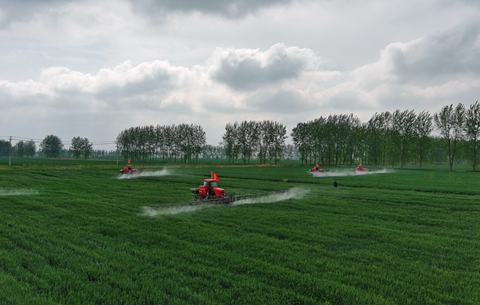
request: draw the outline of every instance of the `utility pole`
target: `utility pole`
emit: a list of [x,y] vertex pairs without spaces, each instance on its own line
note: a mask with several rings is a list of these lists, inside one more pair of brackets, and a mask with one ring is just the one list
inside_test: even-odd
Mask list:
[[9,137],[10,142],[9,149],[9,166],[11,166],[11,149],[12,143],[11,145],[12,141],[12,136]]

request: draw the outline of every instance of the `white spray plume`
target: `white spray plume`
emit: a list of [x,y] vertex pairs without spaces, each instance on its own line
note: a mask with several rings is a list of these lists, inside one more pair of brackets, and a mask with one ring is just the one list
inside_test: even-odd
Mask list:
[[245,199],[236,201],[231,205],[243,205],[248,204],[265,203],[269,203],[287,200],[290,199],[300,199],[309,193],[309,190],[301,187],[295,187],[285,192],[281,193],[274,194],[263,197]]
[[350,176],[363,175],[382,174],[393,173],[394,171],[395,170],[383,169],[381,170],[357,171],[352,170],[350,171],[338,171],[318,172],[308,172],[314,177],[341,177]]
[[181,213],[185,213],[192,212],[200,210],[207,208],[213,207],[213,205],[197,205],[193,206],[188,206],[170,207],[162,208],[142,207],[141,215],[144,216],[148,216],[152,217],[164,215],[173,215]]
[[120,174],[120,176],[118,176],[118,179],[131,179],[141,177],[145,177],[162,176],[166,176],[171,174],[169,170],[167,169],[161,169],[163,170],[155,171],[145,171],[127,174]]
[[216,204],[205,204],[190,206],[168,207],[160,207],[156,208],[148,207],[142,207],[141,215],[144,216],[152,216],[150,217],[165,215],[173,215],[181,213],[194,212],[200,210],[214,207],[229,206],[233,206],[249,204],[264,203],[269,203],[281,201],[291,199],[300,199],[309,193],[309,190],[304,188],[299,187],[295,187],[283,193],[279,193],[266,196],[262,197],[240,200],[235,202],[231,204],[222,205]]
[[1,188],[0,189],[0,196],[7,196],[26,195],[38,195],[38,191],[30,189],[13,189],[9,190]]

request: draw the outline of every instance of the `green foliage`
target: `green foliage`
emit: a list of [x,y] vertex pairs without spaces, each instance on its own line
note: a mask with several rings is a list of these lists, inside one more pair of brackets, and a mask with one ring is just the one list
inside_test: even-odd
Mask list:
[[75,137],[71,140],[70,152],[71,151],[72,152],[74,157],[78,159],[82,156],[86,159],[90,156],[93,150],[93,145],[87,138]]
[[[303,166],[234,166],[199,164],[194,166],[168,167],[169,175],[118,180],[118,169],[107,163],[96,167],[68,166],[60,160],[43,168],[0,170],[0,265],[1,303],[10,304],[465,304],[478,304],[480,281],[479,181],[476,173],[441,170],[405,170],[379,174],[326,177],[312,177]],[[271,203],[230,206],[214,206],[197,211],[152,217],[142,215],[142,206],[190,201],[193,197],[189,190],[210,176],[211,169],[219,175],[219,183],[227,192],[254,193],[265,191],[301,187],[310,191],[305,197]],[[38,194],[4,196],[5,190],[35,190]],[[337,189],[332,186],[334,179],[339,183]]]
[[159,125],[139,126],[123,130],[117,137],[116,142],[117,149],[125,160],[130,159],[137,161],[153,161],[159,158],[164,159],[177,159],[177,157],[187,163],[197,159],[206,143],[206,134],[200,125],[195,125],[182,124],[178,125],[163,126]]
[[9,141],[4,140],[0,140],[0,157],[8,157],[10,154],[11,149],[11,145]]
[[249,163],[255,153],[260,164],[266,164],[270,160],[277,164],[281,159],[285,149],[285,139],[289,137],[286,134],[286,126],[274,121],[265,120],[261,121],[245,121],[225,124],[225,132],[222,136],[222,141],[220,144],[224,147],[226,158],[233,163],[240,157],[244,164]]
[[48,158],[56,158],[60,156],[61,151],[63,147],[63,144],[61,140],[58,136],[52,135],[47,135],[42,141],[40,145],[40,148],[44,156]]

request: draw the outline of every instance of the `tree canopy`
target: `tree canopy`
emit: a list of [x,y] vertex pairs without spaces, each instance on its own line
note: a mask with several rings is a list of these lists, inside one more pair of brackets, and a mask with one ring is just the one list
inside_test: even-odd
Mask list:
[[64,146],[61,140],[58,136],[52,135],[47,135],[43,140],[40,145],[40,148],[46,158],[55,158],[59,157]]

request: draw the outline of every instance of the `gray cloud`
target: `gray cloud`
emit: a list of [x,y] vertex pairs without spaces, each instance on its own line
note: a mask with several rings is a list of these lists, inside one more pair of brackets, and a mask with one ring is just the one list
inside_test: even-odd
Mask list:
[[413,81],[449,78],[453,76],[467,73],[470,74],[480,75],[480,21],[475,20],[466,23],[444,32],[434,34],[407,44],[394,44],[389,46],[385,51],[392,66],[393,72],[399,76],[405,81]]
[[277,83],[284,80],[298,77],[305,68],[313,61],[317,60],[311,51],[292,47],[287,47],[283,44],[276,44],[270,48],[267,52],[261,52],[257,50],[231,50],[221,53],[219,61],[212,74],[213,79],[228,86],[233,89],[238,90],[250,90]]
[[144,0],[138,1],[130,0],[134,8],[154,17],[170,12],[178,12],[187,13],[198,12],[208,14],[218,15],[230,18],[240,18],[264,8],[266,8],[277,5],[286,5],[294,0],[197,0],[193,1],[189,0]]
[[97,98],[110,100],[132,98],[141,98],[141,96],[162,96],[171,89],[174,85],[172,82],[172,76],[165,71],[161,71],[155,75],[129,81],[123,84],[111,83],[104,86],[95,94]]
[[[154,20],[162,20],[171,13],[185,13],[187,14],[197,12],[204,14],[213,15],[236,19],[244,17],[263,9],[279,5],[288,5],[295,0],[194,0],[127,0],[135,11],[139,12],[148,16]],[[0,0],[0,29],[8,26],[13,22],[25,22],[31,19],[33,15],[49,14],[56,15],[55,8],[59,6],[63,6],[70,3],[77,3],[88,2],[83,0],[73,0],[68,2],[60,0],[44,0],[40,1],[30,0],[19,0],[15,1],[5,0]]]
[[44,0],[40,1],[30,0],[20,0],[14,1],[4,0],[0,0],[0,28],[4,28],[14,21],[26,21],[30,19],[32,15],[36,13],[40,15],[44,9],[53,5],[57,5],[64,4],[66,1],[58,0]]

